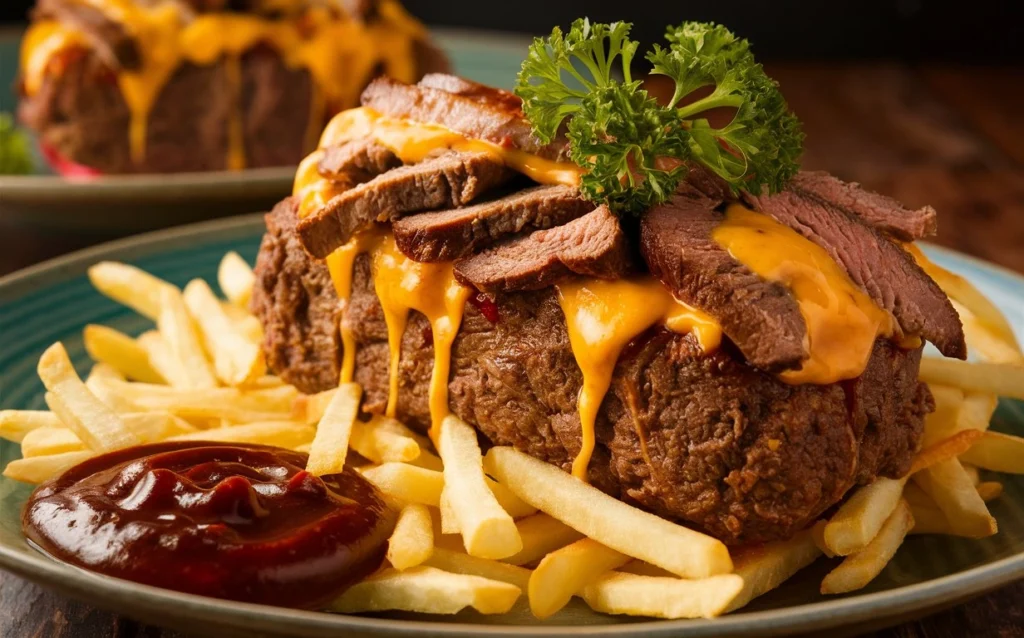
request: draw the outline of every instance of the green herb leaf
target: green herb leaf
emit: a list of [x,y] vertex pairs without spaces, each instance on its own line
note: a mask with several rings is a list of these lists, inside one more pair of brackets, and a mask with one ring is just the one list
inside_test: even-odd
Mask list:
[[24,133],[20,131],[15,127],[13,119],[8,113],[0,113],[0,174],[14,175],[29,174],[33,172],[33,164],[27,138]]
[[[803,137],[798,120],[790,113],[777,85],[754,59],[748,43],[720,25],[690,22],[666,30],[667,47],[656,46],[647,55],[655,73],[671,77],[676,85],[670,104],[661,107],[630,77],[630,65],[638,46],[629,37],[630,23],[594,24],[583,18],[575,21],[567,34],[556,27],[547,39],[535,39],[519,75],[516,92],[524,101],[523,109],[540,141],[547,143],[563,130],[571,146],[571,159],[587,170],[581,185],[586,196],[620,211],[639,212],[670,197],[682,178],[686,162],[699,162],[737,189],[777,191],[797,172]],[[715,129],[703,115],[719,106],[736,109],[730,123]],[[707,87],[706,96],[694,99],[694,91]],[[623,79],[614,76],[617,68]]]

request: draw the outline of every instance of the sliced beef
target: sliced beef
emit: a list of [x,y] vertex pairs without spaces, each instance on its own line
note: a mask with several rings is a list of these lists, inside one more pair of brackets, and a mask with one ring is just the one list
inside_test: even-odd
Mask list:
[[126,29],[124,25],[112,19],[100,9],[75,0],[38,0],[32,15],[35,20],[53,19],[75,28],[85,36],[103,61],[109,66],[134,71],[140,67],[141,59],[138,42]]
[[291,67],[270,45],[260,44],[243,54],[241,61],[242,83],[241,98],[246,159],[247,167],[272,167],[293,165],[311,149],[315,147],[320,131],[318,125],[311,125],[310,114],[313,109],[313,80],[307,71]]
[[411,212],[462,206],[469,203],[490,189],[511,179],[513,173],[491,154],[482,152],[449,152],[438,157],[395,169],[333,197],[321,208],[299,223],[299,233],[306,250],[315,257],[323,258],[348,241],[355,232],[376,221],[389,221]]
[[872,299],[880,307],[891,312],[904,333],[921,336],[935,345],[946,357],[966,358],[966,346],[959,316],[947,297],[934,281],[916,264],[911,255],[876,229],[869,226],[834,205],[799,191],[787,190],[774,195],[748,198],[755,208],[770,215],[823,248]]
[[909,210],[892,198],[862,189],[859,184],[844,182],[825,172],[802,171],[795,176],[788,188],[829,203],[852,216],[858,217],[866,223],[902,241],[909,241],[934,236],[937,231],[937,213],[930,205],[916,210]]
[[580,216],[593,209],[593,204],[585,200],[575,188],[557,185],[553,186],[539,186],[515,192],[500,198],[466,207],[418,214],[401,218],[392,223],[392,228],[398,248],[410,258],[423,262],[447,261],[471,255],[507,236],[529,230],[545,229],[565,223]]
[[[592,483],[616,497],[737,544],[784,539],[816,519],[856,483],[904,472],[920,438],[924,414],[931,408],[927,389],[916,380],[920,351],[903,351],[880,339],[861,380],[831,385],[791,386],[744,363],[727,347],[707,356],[691,336],[657,330],[640,338],[618,364],[597,420],[597,445],[589,473]],[[470,304],[454,344],[449,388],[452,411],[478,428],[492,444],[510,445],[568,471],[581,443],[576,402],[582,383],[556,293],[552,289],[493,295],[501,318],[494,322]],[[258,261],[254,309],[267,327],[265,347],[273,370],[308,392],[336,387],[340,345],[336,339],[337,301],[324,264],[309,259],[293,236],[294,203],[290,200],[272,214]],[[385,410],[388,390],[387,328],[370,277],[369,259],[357,258],[347,320],[357,340],[356,379],[364,389],[367,409],[376,413]],[[413,312],[401,348],[398,417],[423,432],[430,424],[427,398],[434,355],[426,318]]]
[[402,165],[401,161],[392,151],[375,140],[364,138],[335,145],[324,149],[324,154],[318,164],[318,172],[323,177],[353,186],[370,180],[379,175]]
[[505,147],[511,147],[552,160],[568,160],[568,149],[565,140],[560,138],[549,144],[543,144],[533,135],[531,125],[523,115],[519,98],[507,92],[453,77],[440,77],[435,75],[417,85],[408,85],[382,76],[371,82],[363,92],[361,100],[363,105],[390,116],[441,125],[472,138],[486,140]]
[[713,229],[724,220],[724,215],[716,210],[717,202],[685,188],[671,200],[648,211],[641,219],[641,252],[651,272],[665,284],[677,298],[710,314],[721,324],[723,331],[753,365],[769,371],[797,368],[808,356],[806,326],[797,302],[785,285],[764,280],[735,259],[712,238]]
[[629,244],[617,217],[604,205],[562,226],[536,231],[526,236],[504,242],[470,257],[457,261],[454,270],[455,278],[462,283],[484,292],[535,290],[547,287],[576,275],[582,275],[614,280],[625,275],[629,267]]

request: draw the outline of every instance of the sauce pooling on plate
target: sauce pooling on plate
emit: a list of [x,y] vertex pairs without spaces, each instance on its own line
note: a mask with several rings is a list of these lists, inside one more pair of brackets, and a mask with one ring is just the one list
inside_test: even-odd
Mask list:
[[55,557],[85,569],[154,586],[213,597],[292,607],[316,607],[379,568],[395,518],[376,488],[352,470],[319,478],[305,471],[306,455],[278,448],[250,445],[199,443],[166,443],[125,449],[88,460],[35,490],[22,513],[25,536]]

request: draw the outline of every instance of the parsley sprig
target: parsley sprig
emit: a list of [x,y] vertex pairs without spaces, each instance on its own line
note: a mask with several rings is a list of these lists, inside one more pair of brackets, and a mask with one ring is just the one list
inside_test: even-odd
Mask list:
[[[803,137],[798,119],[791,113],[777,86],[755,61],[748,43],[718,24],[687,22],[666,31],[667,47],[655,45],[646,56],[654,73],[672,78],[676,88],[668,105],[659,105],[629,73],[639,43],[629,39],[630,23],[599,24],[582,19],[575,21],[567,34],[556,26],[549,37],[535,39],[519,74],[516,92],[523,100],[525,113],[539,139],[547,143],[564,130],[571,146],[571,159],[586,170],[580,186],[587,197],[621,211],[638,212],[670,197],[684,176],[685,162],[699,162],[738,190],[776,192],[797,172]],[[703,114],[720,107],[734,108],[736,113],[728,123],[716,129]],[[708,94],[695,100],[693,94],[703,89]],[[621,71],[621,79],[614,77],[615,68]]]

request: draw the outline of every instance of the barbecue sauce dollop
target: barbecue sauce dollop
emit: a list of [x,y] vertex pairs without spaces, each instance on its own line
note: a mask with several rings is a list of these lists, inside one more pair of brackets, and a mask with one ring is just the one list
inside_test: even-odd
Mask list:
[[165,443],[125,449],[90,459],[36,489],[23,511],[24,534],[53,557],[89,570],[158,587],[219,598],[291,607],[315,607],[328,601],[381,566],[395,518],[376,488],[352,470],[319,478],[305,471],[306,455],[279,448],[251,445],[204,443]]

